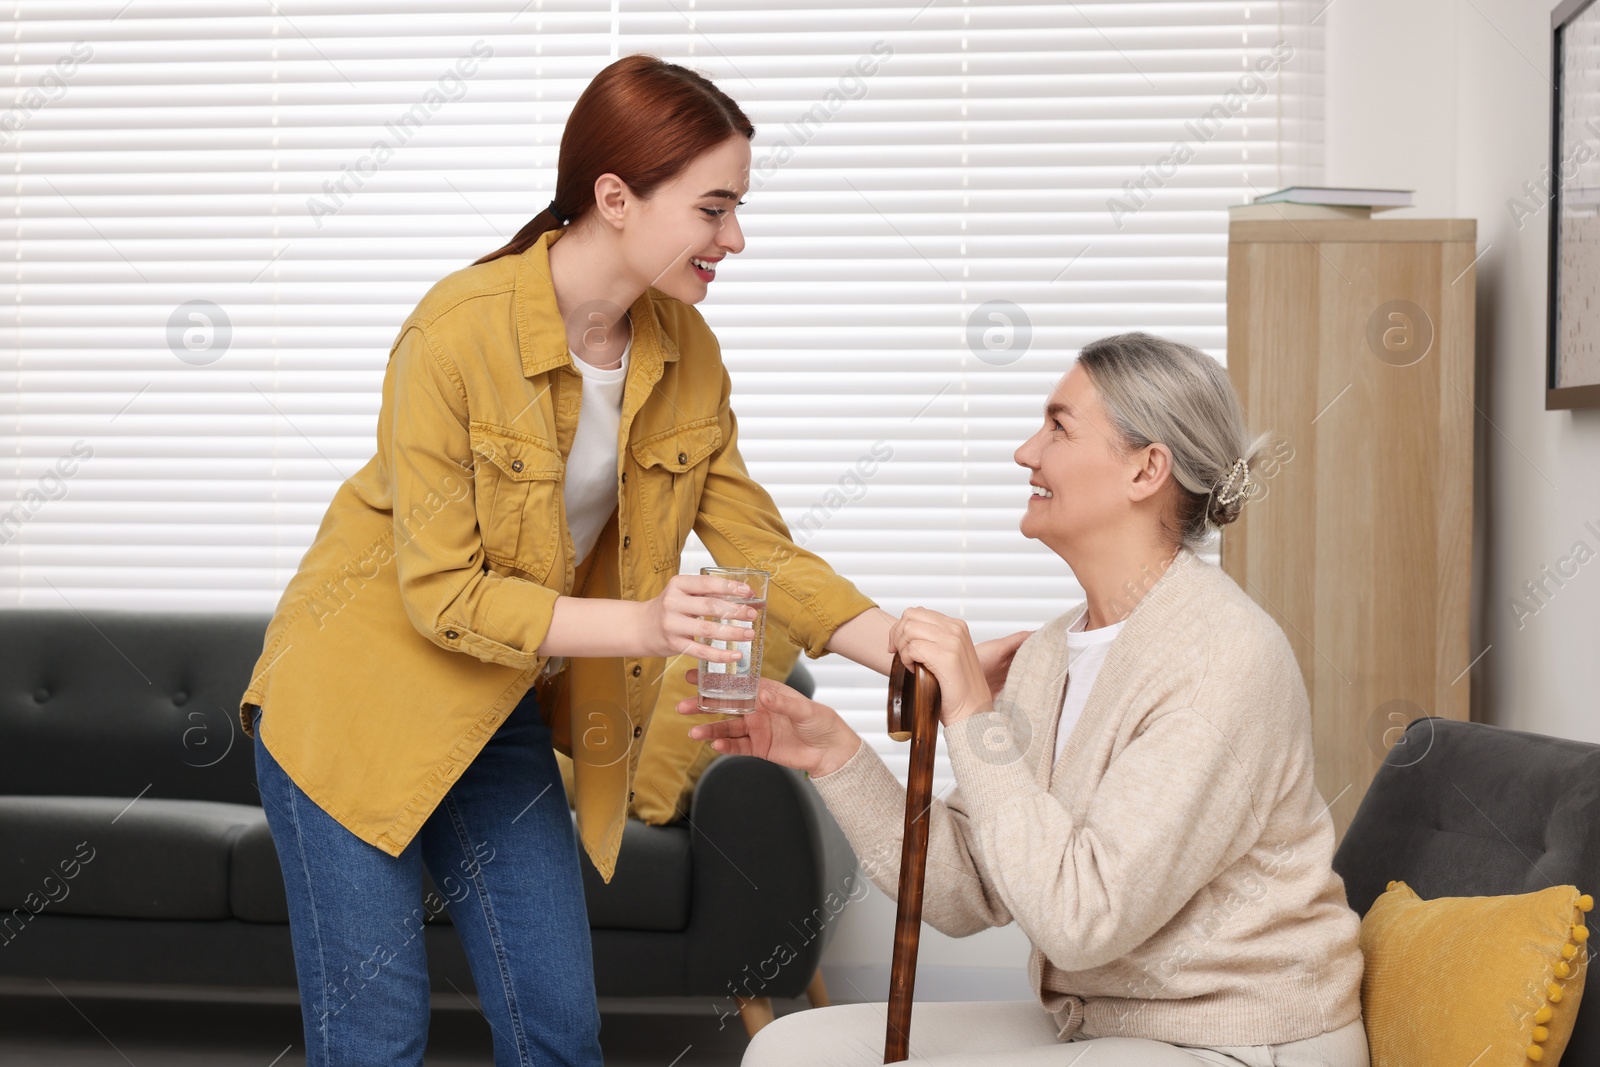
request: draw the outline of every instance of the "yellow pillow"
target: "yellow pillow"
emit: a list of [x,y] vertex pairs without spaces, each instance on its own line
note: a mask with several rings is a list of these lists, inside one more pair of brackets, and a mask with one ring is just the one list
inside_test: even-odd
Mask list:
[[1360,944],[1366,963],[1360,994],[1373,1067],[1524,1067],[1531,1060],[1555,1067],[1570,1038],[1585,983],[1588,931],[1582,916],[1593,908],[1593,898],[1568,884],[1520,895],[1439,898],[1425,902],[1403,881],[1392,881],[1361,921]]
[[[708,743],[688,737],[688,730],[697,723],[718,721],[728,716],[718,713],[679,715],[676,704],[696,691],[684,678],[687,671],[696,666],[696,657],[684,656],[669,658],[657,702],[642,740],[643,747],[635,778],[634,799],[630,806],[630,815],[652,825],[671,823],[687,815],[694,786],[705,770],[720,753]],[[769,627],[765,635],[762,676],[780,681],[787,679],[800,655],[800,648],[775,628]],[[556,755],[570,804],[574,796],[575,783],[571,758],[558,751]]]

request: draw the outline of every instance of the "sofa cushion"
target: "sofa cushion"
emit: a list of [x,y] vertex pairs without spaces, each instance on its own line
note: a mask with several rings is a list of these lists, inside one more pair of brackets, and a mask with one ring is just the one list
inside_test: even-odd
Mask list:
[[[625,829],[617,870],[610,884],[605,884],[585,855],[580,859],[590,928],[603,929],[678,931],[688,928],[690,875],[689,831],[682,826],[652,827],[630,818]],[[240,832],[234,847],[231,906],[236,917],[249,921],[287,923],[287,905],[278,858],[264,817],[257,808],[259,821]],[[448,922],[447,897],[425,872],[421,902],[436,921]]]
[[121,797],[123,804],[137,795],[259,805],[251,743],[238,724],[237,703],[262,648],[268,615],[194,614],[25,609],[0,612],[0,791],[6,794]]
[[1408,1067],[1458,1067],[1467,1063],[1506,1064],[1540,1061],[1557,1064],[1567,1046],[1577,1016],[1588,969],[1583,958],[1589,933],[1584,915],[1593,908],[1593,898],[1572,885],[1553,886],[1537,892],[1495,896],[1444,897],[1423,901],[1404,881],[1395,880],[1373,904],[1361,922],[1360,945],[1366,963],[1360,995],[1373,1064],[1402,1064]]
[[225,919],[230,917],[230,866],[235,839],[264,817],[259,807],[221,802],[149,798],[36,796],[0,796],[0,913],[18,922],[39,913],[149,919]]
[[258,820],[243,830],[234,843],[230,883],[230,904],[233,916],[246,921],[270,923],[287,923],[287,902],[279,860],[264,812],[257,808]]
[[636,819],[627,820],[615,871],[608,885],[584,853],[579,852],[590,926],[595,929],[681,931],[688,927],[690,890],[691,835],[687,825],[649,826]]

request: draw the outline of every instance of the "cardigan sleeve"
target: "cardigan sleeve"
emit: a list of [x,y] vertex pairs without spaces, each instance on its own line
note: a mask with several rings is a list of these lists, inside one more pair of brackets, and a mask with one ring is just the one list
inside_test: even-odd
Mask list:
[[994,892],[1052,964],[1068,971],[1088,970],[1118,959],[1152,936],[1216,875],[1244,854],[1262,832],[1254,807],[1251,779],[1226,737],[1208,717],[1189,707],[1151,717],[1145,728],[1112,760],[1079,823],[1060,800],[1044,789],[1021,760],[1000,765],[985,759],[981,735],[993,713],[974,715],[944,731],[954,774],[970,808],[965,827],[982,867],[992,878]]
[[[848,761],[828,774],[810,779],[845,833],[868,877],[891,899],[897,899],[907,791],[864,739]],[[1010,924],[1013,917],[993,884],[981,874],[968,815],[957,790],[952,790],[946,799],[935,798],[930,809],[929,839],[922,918],[936,929],[952,937],[966,936],[988,928]]]

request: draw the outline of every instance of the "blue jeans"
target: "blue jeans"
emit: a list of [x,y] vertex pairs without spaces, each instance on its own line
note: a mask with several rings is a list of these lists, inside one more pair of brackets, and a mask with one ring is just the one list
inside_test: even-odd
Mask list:
[[[430,989],[421,924],[444,907],[462,941],[484,1013],[492,1029],[495,1067],[601,1064],[600,1023],[576,837],[550,738],[531,689],[463,773],[398,858],[366,843],[325,813],[288,776],[258,737],[263,708],[255,711],[257,782],[284,876],[309,1067],[402,1067],[422,1064],[428,1034]],[[424,864],[444,898],[424,899],[421,879]]]

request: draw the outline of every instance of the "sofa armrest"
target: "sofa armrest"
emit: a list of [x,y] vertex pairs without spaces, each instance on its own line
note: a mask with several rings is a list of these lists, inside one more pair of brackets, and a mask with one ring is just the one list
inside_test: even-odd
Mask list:
[[722,998],[802,995],[849,901],[862,897],[864,884],[848,842],[813,787],[801,773],[755,757],[730,755],[717,759],[703,775],[693,798],[691,814],[691,892],[686,969],[690,995]]

